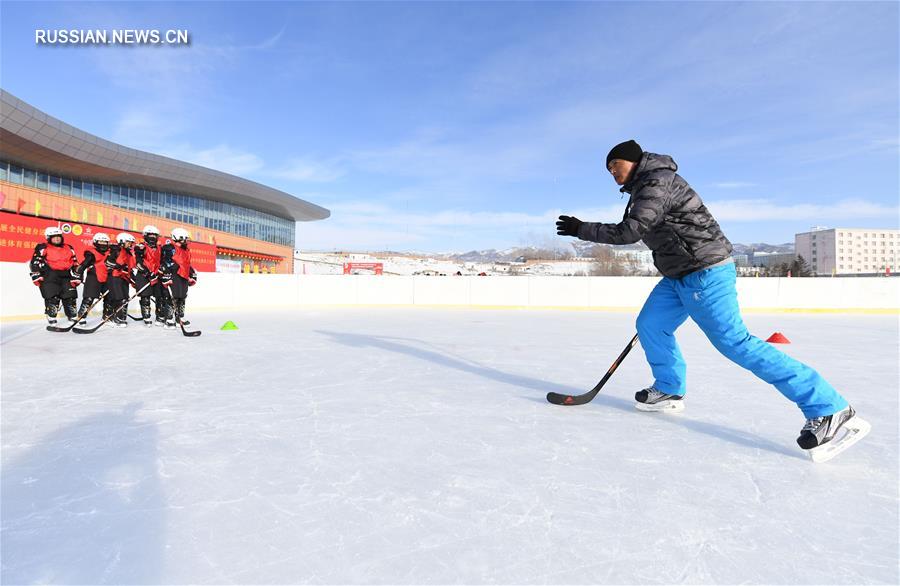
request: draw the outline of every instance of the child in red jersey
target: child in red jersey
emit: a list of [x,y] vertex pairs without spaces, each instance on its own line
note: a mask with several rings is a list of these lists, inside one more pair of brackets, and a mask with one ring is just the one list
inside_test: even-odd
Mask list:
[[[110,239],[108,235],[102,232],[94,235],[92,239],[93,249],[85,249],[83,262],[73,269],[73,275],[84,283],[81,306],[78,311],[82,324],[86,323],[88,309],[107,289],[108,272],[105,262],[110,249]],[[107,317],[111,310],[108,294],[103,303],[103,318]]]
[[156,307],[156,325],[163,326],[167,315],[168,299],[168,292],[159,282],[159,270],[161,258],[161,248],[158,244],[160,233],[156,226],[148,225],[143,228],[143,241],[135,246],[136,271],[134,278],[134,285],[136,289],[140,289],[149,284],[140,294],[140,305],[142,317],[145,325],[149,327],[153,324],[150,305],[152,296]]
[[117,235],[116,240],[117,244],[112,246],[106,259],[105,264],[109,272],[108,283],[110,303],[116,314],[112,321],[118,327],[123,328],[127,327],[127,305],[123,305],[130,296],[130,287],[133,271],[136,263],[133,251],[135,242],[134,236],[124,232]]
[[160,270],[162,285],[168,289],[172,299],[173,311],[167,315],[167,327],[174,329],[176,322],[187,326],[189,321],[184,320],[184,313],[188,288],[196,283],[197,274],[191,265],[191,255],[188,247],[190,236],[186,229],[180,228],[174,228],[171,237],[172,242],[162,247]]
[[44,300],[46,316],[49,324],[53,325],[57,323],[57,314],[61,303],[68,319],[72,322],[76,321],[77,287],[81,280],[71,273],[78,261],[73,246],[65,244],[62,230],[54,225],[45,229],[46,243],[41,243],[36,246],[29,264],[30,273],[33,284],[39,287]]

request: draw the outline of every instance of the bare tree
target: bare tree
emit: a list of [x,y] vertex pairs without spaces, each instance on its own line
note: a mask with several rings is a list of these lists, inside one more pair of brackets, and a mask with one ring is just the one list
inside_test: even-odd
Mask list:
[[590,257],[595,259],[592,263],[590,271],[590,276],[622,276],[627,274],[624,259],[616,255],[610,247],[606,246],[594,246],[590,252]]

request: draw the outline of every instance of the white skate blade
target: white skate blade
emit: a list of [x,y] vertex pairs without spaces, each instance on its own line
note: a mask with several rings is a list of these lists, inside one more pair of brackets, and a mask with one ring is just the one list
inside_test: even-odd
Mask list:
[[842,429],[844,432],[840,439],[835,438],[821,446],[808,450],[811,460],[816,463],[822,463],[830,460],[838,455],[853,445],[867,435],[871,429],[871,425],[866,421],[857,416],[855,416],[843,424]]
[[637,402],[634,404],[636,409],[646,412],[662,412],[675,413],[684,411],[684,400],[667,400],[652,404],[648,404]]

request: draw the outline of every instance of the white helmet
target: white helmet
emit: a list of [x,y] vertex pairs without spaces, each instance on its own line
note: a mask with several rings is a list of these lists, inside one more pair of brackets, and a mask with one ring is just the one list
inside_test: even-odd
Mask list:
[[116,236],[116,240],[118,244],[122,245],[127,242],[135,243],[135,238],[131,234],[122,232],[124,233],[120,233]]
[[158,228],[152,225],[146,225],[143,229],[142,233],[143,235],[154,234],[158,236],[160,235],[160,232]]
[[106,233],[97,233],[93,236],[92,241],[94,243],[104,242],[108,244],[110,243],[110,238]]
[[190,239],[190,235],[188,231],[182,228],[174,228],[171,234],[172,240],[177,242],[181,241],[185,241]]
[[55,226],[50,226],[45,229],[44,233],[47,240],[54,236],[63,236],[63,232],[59,227]]

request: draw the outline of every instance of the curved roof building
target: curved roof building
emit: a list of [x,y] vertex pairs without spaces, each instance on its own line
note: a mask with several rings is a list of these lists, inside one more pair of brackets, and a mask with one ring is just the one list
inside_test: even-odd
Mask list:
[[0,184],[5,191],[16,190],[14,197],[4,197],[0,207],[11,212],[65,221],[79,221],[109,230],[140,230],[143,223],[152,223],[167,233],[175,224],[188,228],[195,241],[217,246],[216,259],[241,261],[259,271],[260,264],[266,272],[291,272],[296,221],[311,221],[329,218],[329,210],[279,190],[223,172],[122,146],[82,131],[33,107],[4,90],[0,90]]

